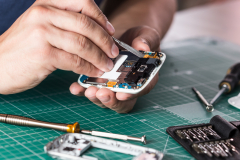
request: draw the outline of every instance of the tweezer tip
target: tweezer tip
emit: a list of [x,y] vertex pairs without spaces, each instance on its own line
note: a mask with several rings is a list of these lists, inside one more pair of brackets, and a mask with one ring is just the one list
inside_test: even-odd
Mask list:
[[119,42],[119,40],[112,36],[113,39],[117,42]]

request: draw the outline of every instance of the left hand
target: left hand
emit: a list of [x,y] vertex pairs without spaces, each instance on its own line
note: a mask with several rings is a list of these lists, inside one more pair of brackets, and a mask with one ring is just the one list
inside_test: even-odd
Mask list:
[[[126,113],[132,110],[136,102],[138,97],[142,96],[149,93],[154,87],[156,84],[158,80],[158,74],[157,74],[144,90],[137,94],[131,94],[118,92],[116,93],[106,88],[103,88],[99,89],[96,87],[92,86],[86,89],[81,86],[76,82],[71,85],[70,88],[71,93],[75,95],[82,96],[84,95],[91,101],[95,104],[101,107],[105,108],[109,108],[119,113]],[[133,28],[132,28],[127,31],[121,36],[120,40],[121,40],[130,45],[134,48],[138,50],[151,51],[160,51],[160,39],[161,39],[159,34],[155,29],[145,26],[141,26]]]

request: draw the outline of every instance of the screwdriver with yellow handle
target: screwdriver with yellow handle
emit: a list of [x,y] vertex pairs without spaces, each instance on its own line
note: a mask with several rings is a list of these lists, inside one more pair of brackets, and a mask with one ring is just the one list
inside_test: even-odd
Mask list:
[[71,133],[79,133],[90,134],[96,136],[111,138],[116,139],[126,140],[139,141],[145,144],[146,144],[146,137],[145,135],[139,138],[137,137],[128,136],[124,135],[110,133],[104,132],[95,131],[85,130],[80,130],[80,126],[78,122],[76,122],[73,124],[54,123],[50,122],[41,121],[34,119],[26,117],[14,115],[6,114],[0,114],[0,122],[6,123],[9,124],[24,126],[31,127],[36,127],[47,128],[61,131]]
[[221,95],[225,93],[229,93],[233,91],[239,84],[240,86],[240,63],[237,63],[233,65],[227,72],[227,74],[224,79],[220,82],[219,87],[220,90],[219,91],[214,98],[210,101],[210,105],[212,105],[218,100]]

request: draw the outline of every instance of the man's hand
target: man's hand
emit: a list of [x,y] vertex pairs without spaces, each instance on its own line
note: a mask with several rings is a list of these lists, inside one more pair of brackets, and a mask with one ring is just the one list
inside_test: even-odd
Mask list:
[[34,87],[37,85],[51,73],[58,68],[60,69],[73,71],[78,74],[84,74],[93,77],[101,76],[104,72],[109,71],[113,68],[113,62],[108,58],[115,58],[118,54],[118,49],[111,37],[114,34],[115,30],[94,2],[93,0],[70,0],[37,0],[26,12],[19,17],[16,21],[4,34],[0,36],[0,71],[1,75],[0,84],[0,94],[10,94],[20,92]]
[[[83,96],[84,95],[91,101],[97,105],[101,107],[106,107],[111,109],[119,113],[126,113],[130,111],[131,111],[135,104],[138,97],[142,96],[150,92],[158,81],[158,74],[157,74],[148,86],[141,92],[137,94],[120,93],[120,92],[116,93],[110,90],[105,88],[99,89],[93,86],[92,86],[87,89],[85,89],[77,83],[73,83],[70,88],[71,93],[75,95]],[[140,27],[133,28],[124,33],[120,39],[133,47],[138,50],[150,51],[159,51],[160,41],[160,37],[157,31],[149,27],[144,26],[140,26]]]

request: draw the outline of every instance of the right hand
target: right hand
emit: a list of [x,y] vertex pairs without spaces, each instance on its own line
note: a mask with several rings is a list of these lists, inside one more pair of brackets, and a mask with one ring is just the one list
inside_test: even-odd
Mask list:
[[110,71],[113,67],[113,62],[108,58],[115,58],[119,53],[118,49],[111,37],[114,34],[115,30],[97,6],[93,0],[73,0],[69,1],[63,0],[37,0],[31,7],[18,18],[15,22],[4,34],[0,36],[0,94],[11,94],[21,92],[34,87],[42,81],[51,73],[56,69],[71,70],[78,74],[84,74],[88,76],[95,77],[101,76],[105,72]]

